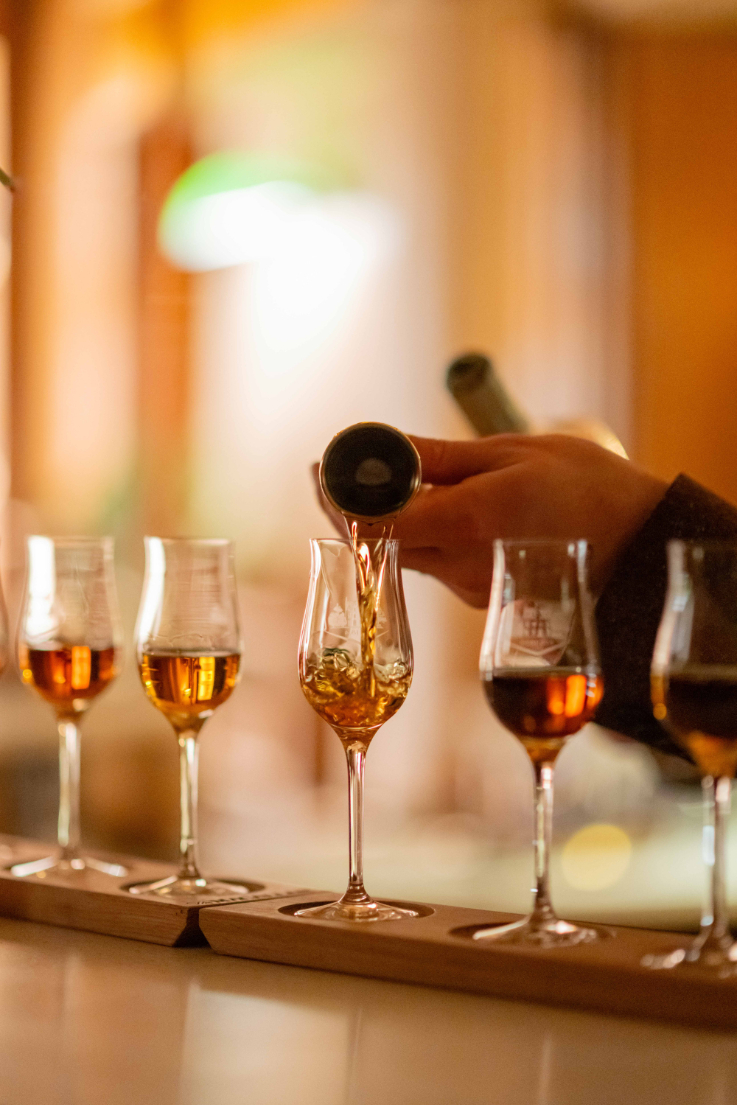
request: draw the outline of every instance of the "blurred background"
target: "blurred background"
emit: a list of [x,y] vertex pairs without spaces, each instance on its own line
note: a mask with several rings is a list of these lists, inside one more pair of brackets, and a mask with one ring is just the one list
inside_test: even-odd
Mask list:
[[[177,756],[173,732],[143,696],[130,646],[143,568],[142,534],[230,536],[237,542],[245,651],[242,684],[205,728],[202,745],[202,854],[208,871],[342,889],[346,865],[344,769],[341,747],[303,701],[296,677],[296,649],[309,568],[308,538],[325,533],[308,472],[334,432],[355,420],[378,419],[424,435],[463,437],[471,433],[443,386],[447,361],[470,347],[488,352],[517,403],[538,423],[588,416],[608,422],[634,459],[668,480],[683,470],[735,502],[737,493],[737,0],[84,0],[1,0],[0,16],[0,161],[18,179],[15,195],[0,195],[0,428],[3,582],[16,625],[27,533],[113,533],[129,653],[124,673],[84,721],[83,835],[87,845],[173,859],[177,844]],[[408,702],[372,744],[367,783],[367,884],[374,894],[526,910],[532,876],[530,767],[522,748],[497,725],[482,700],[476,669],[483,620],[431,580],[406,573],[405,584],[416,653],[416,677]],[[558,907],[580,916],[695,924],[701,895],[699,789],[687,771],[591,726],[571,742],[559,760],[554,873]],[[0,829],[53,840],[57,799],[55,726],[51,711],[8,670],[0,682]]]

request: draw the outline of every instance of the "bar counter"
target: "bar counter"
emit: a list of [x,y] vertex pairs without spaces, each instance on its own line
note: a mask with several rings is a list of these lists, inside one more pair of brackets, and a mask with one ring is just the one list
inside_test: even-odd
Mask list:
[[217,956],[206,947],[173,949],[24,922],[0,919],[0,1098],[2,1105],[263,1105],[633,1105],[730,1105],[737,1100],[737,1035],[689,1029]]

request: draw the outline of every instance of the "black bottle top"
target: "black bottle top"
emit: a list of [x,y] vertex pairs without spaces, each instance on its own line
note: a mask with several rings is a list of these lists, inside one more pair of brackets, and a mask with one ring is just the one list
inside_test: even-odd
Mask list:
[[501,433],[529,433],[529,423],[517,408],[496,374],[489,358],[479,353],[468,353],[453,361],[447,371],[447,387],[478,434],[484,436]]
[[421,464],[419,454],[408,437],[393,427],[377,422],[365,422],[350,426],[336,435],[325,450],[320,467],[320,483],[326,498],[339,511],[348,517],[373,523],[398,514],[409,504],[421,485]]

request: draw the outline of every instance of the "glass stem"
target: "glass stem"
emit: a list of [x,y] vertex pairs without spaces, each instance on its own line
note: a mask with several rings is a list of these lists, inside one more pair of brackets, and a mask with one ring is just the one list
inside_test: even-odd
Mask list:
[[60,860],[70,862],[78,858],[80,842],[80,753],[79,726],[72,718],[58,718],[60,785],[60,795],[57,838],[60,851]]
[[[702,919],[702,931],[696,946],[697,954],[713,951],[725,952],[732,945],[726,896],[726,831],[730,812],[731,782],[730,777],[720,777],[713,782],[714,803],[713,810],[713,849],[705,849],[707,863],[710,867],[710,898],[709,909]],[[705,806],[711,802],[711,787],[704,784],[704,796]],[[708,826],[710,819],[709,813],[705,811],[705,821]]]
[[349,821],[349,885],[341,901],[353,903],[370,901],[363,884],[363,859],[362,852],[363,830],[363,804],[366,745],[359,740],[352,740],[345,747],[347,761],[349,790],[348,795]]
[[198,732],[194,730],[184,730],[177,733],[180,753],[180,863],[179,878],[196,879],[201,878],[197,864],[197,820],[198,798]]
[[701,848],[703,864],[708,876],[704,886],[704,894],[702,907],[700,935],[705,938],[713,923],[712,880],[714,861],[714,813],[715,781],[712,775],[703,776],[701,781],[702,799],[702,844]]
[[541,925],[555,919],[550,897],[549,884],[549,864],[552,836],[553,786],[553,765],[549,763],[534,764],[535,776],[535,824],[534,847],[535,873],[535,893],[533,910],[530,920],[533,925]]

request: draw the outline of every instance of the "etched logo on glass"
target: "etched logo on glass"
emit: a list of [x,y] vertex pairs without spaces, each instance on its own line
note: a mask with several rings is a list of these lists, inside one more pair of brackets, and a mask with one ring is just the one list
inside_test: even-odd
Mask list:
[[531,601],[522,599],[513,601],[505,606],[501,613],[500,631],[497,640],[495,660],[495,667],[522,666],[555,666],[561,659],[567,647],[572,625],[572,613],[559,603],[550,603],[542,601]]

